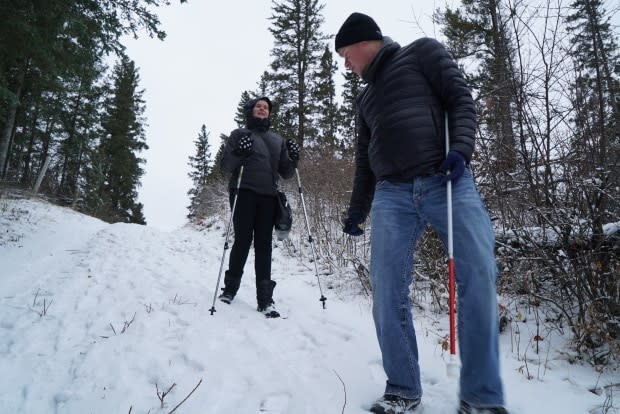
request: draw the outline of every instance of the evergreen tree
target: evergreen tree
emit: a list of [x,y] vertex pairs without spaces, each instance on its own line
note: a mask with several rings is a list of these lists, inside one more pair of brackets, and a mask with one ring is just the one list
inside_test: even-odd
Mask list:
[[317,125],[318,133],[316,139],[318,145],[320,149],[328,150],[333,152],[337,147],[337,137],[338,127],[340,123],[340,115],[338,105],[336,101],[336,96],[334,76],[337,71],[337,66],[330,49],[329,44],[325,44],[324,52],[321,58],[320,69],[317,75],[317,80],[313,94],[313,98],[316,102],[318,108]]
[[354,153],[357,133],[357,115],[356,99],[363,89],[364,85],[363,80],[353,72],[348,71],[343,74],[345,80],[342,93],[341,119],[341,132],[342,139],[341,148],[344,154],[350,154]]
[[573,42],[572,56],[574,60],[576,75],[573,88],[575,115],[575,138],[572,145],[573,152],[579,157],[579,162],[575,165],[579,170],[578,175],[589,181],[593,178],[601,185],[594,192],[585,190],[586,198],[584,208],[593,215],[593,233],[602,237],[602,227],[605,222],[614,220],[615,215],[610,208],[609,190],[618,186],[618,180],[620,152],[620,58],[617,41],[614,37],[607,15],[600,0],[576,0],[571,5],[573,12],[567,19]]
[[59,181],[56,193],[62,196],[72,198],[72,203],[76,205],[81,192],[80,187],[84,181],[83,174],[87,153],[91,148],[95,148],[101,133],[99,108],[102,102],[103,90],[98,83],[104,69],[93,55],[92,60],[86,61],[79,72],[67,77],[63,89],[63,107],[59,115],[59,127],[62,131],[64,138],[60,145],[57,161],[57,166]]
[[502,0],[462,0],[461,7],[455,10],[448,8],[441,14],[436,14],[435,18],[444,25],[442,32],[447,37],[447,46],[456,59],[475,58],[478,64],[476,72],[467,74],[467,81],[478,94],[477,100],[484,105],[482,109],[484,123],[488,132],[493,138],[494,142],[490,152],[492,156],[491,170],[498,172],[514,172],[517,166],[517,145],[513,128],[513,107],[514,102],[511,45],[510,33],[506,24]]
[[245,127],[246,121],[246,116],[244,110],[244,105],[253,98],[249,91],[243,91],[241,95],[240,100],[237,107],[234,119],[236,123],[238,128],[242,128]]
[[[572,100],[571,116],[565,117],[570,123],[553,148],[553,165],[546,167],[552,171],[554,185],[543,184],[539,190],[552,200],[542,210],[547,228],[557,232],[558,249],[565,257],[553,263],[558,253],[545,257],[543,248],[536,251],[536,260],[552,263],[544,270],[552,275],[552,283],[562,280],[557,292],[540,294],[536,297],[547,298],[552,305],[564,309],[571,321],[568,325],[573,332],[575,348],[582,354],[590,353],[590,359],[599,364],[618,358],[617,336],[608,333],[617,331],[614,323],[608,322],[618,320],[620,313],[618,298],[617,254],[614,250],[614,238],[605,235],[604,224],[617,221],[620,212],[616,198],[620,172],[620,153],[618,131],[619,124],[617,99],[619,95],[620,63],[617,41],[609,23],[609,18],[603,7],[603,0],[573,0],[567,20],[570,37],[570,51],[574,72],[564,79],[572,79],[572,85],[562,91]],[[538,283],[531,286],[542,286]]]
[[216,153],[214,157],[213,163],[213,167],[212,167],[210,172],[207,177],[207,181],[210,183],[214,183],[218,181],[224,176],[220,168],[226,142],[228,139],[228,135],[224,134],[220,134],[220,144]]
[[[617,160],[618,142],[620,138],[620,58],[617,41],[614,37],[610,24],[610,19],[605,11],[601,0],[576,0],[570,5],[574,12],[566,19],[571,25],[570,30],[574,47],[572,53],[575,63],[577,74],[574,88],[577,101],[575,107],[577,111],[576,124],[581,136],[590,142],[590,157],[585,162],[585,167],[590,169],[608,165],[610,158]],[[609,154],[610,150],[616,153]]]
[[[66,2],[39,2],[31,1],[8,1],[0,2],[0,13],[3,23],[0,27],[0,178],[5,176],[12,157],[9,148],[14,145],[14,136],[16,129],[16,118],[18,114],[18,107],[22,100],[22,96],[28,89],[27,81],[29,72],[35,67],[41,74],[40,78],[46,79],[45,74],[53,70],[58,48],[58,40],[64,21],[63,15],[70,15],[70,5]],[[35,96],[39,88],[32,88]]]
[[270,18],[272,25],[269,29],[274,37],[275,45],[271,52],[272,59],[271,72],[267,80],[271,88],[272,99],[279,103],[279,126],[288,126],[294,129],[294,134],[289,134],[287,130],[278,129],[281,134],[297,141],[300,146],[304,145],[306,137],[312,135],[314,119],[317,112],[316,104],[311,97],[311,93],[316,82],[318,67],[323,51],[323,42],[328,38],[322,33],[320,28],[324,20],[321,14],[324,5],[317,0],[275,0]]
[[196,216],[200,205],[203,200],[201,198],[205,188],[208,185],[207,178],[211,173],[211,157],[209,139],[209,132],[207,132],[206,126],[203,124],[194,145],[196,149],[195,155],[189,157],[189,165],[191,169],[188,175],[192,182],[192,186],[188,192],[190,199],[190,204],[188,207],[189,212],[187,216],[190,219]]
[[[34,103],[43,104],[39,97],[53,95],[60,86],[65,76],[83,64],[84,50],[97,58],[111,52],[121,53],[124,48],[119,40],[125,35],[135,35],[144,28],[149,35],[164,39],[165,34],[159,27],[159,18],[152,12],[151,8],[169,4],[168,0],[117,0],[113,2],[100,2],[88,0],[71,1],[5,0],[0,2],[0,13],[3,23],[0,27],[0,177],[4,176],[13,158],[13,165],[20,166],[20,162],[14,159],[20,154],[13,155],[10,149],[14,143],[15,133],[23,126],[16,123],[18,112],[24,113],[26,108],[19,106],[27,103],[23,95],[27,92],[33,92]],[[14,146],[20,150],[37,147],[35,142]],[[26,177],[30,174],[30,166],[26,165],[23,171],[27,172]],[[48,90],[45,84],[54,85],[53,90]],[[31,123],[31,118],[21,117]],[[42,110],[46,108],[36,106]],[[61,177],[68,178],[61,173]]]
[[104,208],[104,202],[103,195],[105,183],[105,173],[104,168],[103,155],[100,147],[89,148],[85,154],[85,161],[88,166],[84,172],[84,182],[81,188],[83,195],[82,202],[78,205],[78,209],[84,213],[99,217]]
[[105,179],[98,198],[102,200],[103,210],[99,212],[99,216],[111,222],[123,222],[145,224],[141,203],[137,202],[137,189],[140,184],[139,180],[143,174],[142,165],[145,161],[138,157],[138,153],[149,148],[145,142],[143,115],[144,110],[143,91],[139,89],[139,75],[134,63],[124,55],[114,69],[113,80],[113,94],[109,99],[106,106],[103,125],[105,136],[100,143],[100,154],[102,165],[102,169]]

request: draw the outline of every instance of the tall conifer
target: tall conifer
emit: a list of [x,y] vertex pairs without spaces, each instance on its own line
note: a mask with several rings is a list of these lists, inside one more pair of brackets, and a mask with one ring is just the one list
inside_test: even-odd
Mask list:
[[326,37],[320,30],[324,19],[321,13],[325,5],[317,0],[274,0],[270,20],[272,24],[269,29],[274,38],[275,44],[271,52],[272,59],[269,79],[272,90],[273,99],[278,102],[280,107],[278,112],[280,123],[289,126],[294,129],[293,134],[280,130],[284,135],[297,141],[299,145],[303,146],[307,136],[313,134],[317,108],[311,96],[312,91],[317,79],[317,74],[323,51],[323,43]]
[[363,89],[364,85],[363,80],[353,72],[348,71],[343,74],[345,80],[342,93],[341,120],[340,131],[342,138],[342,151],[346,154],[353,154],[357,132],[357,115],[356,99]]
[[472,57],[476,59],[478,70],[467,74],[468,82],[478,95],[477,99],[481,104],[484,124],[493,140],[491,151],[492,157],[492,171],[513,172],[517,166],[517,144],[513,128],[513,106],[514,101],[512,63],[512,45],[505,14],[511,11],[499,0],[461,0],[461,7],[455,10],[448,8],[436,17],[444,26],[441,32],[446,36],[448,47],[457,59]]
[[143,114],[144,110],[143,91],[139,89],[139,78],[138,71],[133,62],[124,55],[114,69],[113,82],[113,94],[109,99],[106,107],[103,125],[105,137],[101,142],[100,151],[101,151],[105,181],[101,197],[104,201],[103,218],[113,222],[118,221],[145,224],[141,203],[137,202],[137,190],[140,185],[140,179],[144,172],[141,166],[145,161],[137,155],[142,151],[148,149],[145,139]]
[[340,115],[338,105],[336,101],[336,94],[334,77],[337,71],[337,65],[333,57],[329,44],[325,44],[324,52],[321,58],[319,69],[316,77],[317,81],[314,88],[313,98],[316,102],[318,112],[317,117],[317,134],[316,141],[320,148],[333,151],[337,148],[338,140],[338,127],[340,124]]
[[191,168],[188,175],[192,182],[192,186],[188,192],[190,199],[190,204],[188,207],[189,212],[187,216],[190,219],[196,216],[196,214],[202,201],[201,197],[207,184],[207,179],[211,172],[211,157],[209,139],[209,133],[203,123],[195,143],[195,154],[189,157],[188,164]]

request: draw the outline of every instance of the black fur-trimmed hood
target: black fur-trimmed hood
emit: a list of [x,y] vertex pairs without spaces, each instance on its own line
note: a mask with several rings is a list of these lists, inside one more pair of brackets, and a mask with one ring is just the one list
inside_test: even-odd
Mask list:
[[269,117],[265,119],[255,118],[252,114],[253,109],[257,102],[261,100],[266,101],[268,105],[269,109],[269,115],[271,115],[273,105],[271,101],[268,97],[264,96],[263,97],[255,98],[250,100],[245,103],[243,107],[246,120],[246,125],[248,129],[255,129],[261,131],[266,131],[269,129],[270,125]]

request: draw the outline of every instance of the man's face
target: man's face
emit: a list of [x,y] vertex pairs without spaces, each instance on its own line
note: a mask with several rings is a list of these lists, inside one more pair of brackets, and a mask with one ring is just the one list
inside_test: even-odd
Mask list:
[[372,59],[373,53],[369,47],[369,42],[363,41],[351,45],[345,46],[337,50],[337,52],[344,60],[345,67],[349,70],[360,76],[366,66],[370,61]]
[[253,110],[252,111],[252,115],[257,118],[264,119],[268,118],[269,116],[269,106],[267,102],[263,100],[259,100],[254,106]]

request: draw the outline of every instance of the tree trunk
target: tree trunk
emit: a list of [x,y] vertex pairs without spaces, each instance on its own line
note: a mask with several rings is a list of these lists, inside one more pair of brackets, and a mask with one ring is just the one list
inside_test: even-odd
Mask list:
[[14,91],[15,97],[10,104],[8,109],[7,120],[3,130],[0,134],[0,178],[3,178],[6,174],[6,170],[9,159],[9,145],[14,128],[15,120],[25,76],[27,65],[25,62],[20,69],[16,80],[15,93]]
[[497,101],[496,116],[497,122],[496,131],[498,139],[498,159],[500,170],[509,171],[513,171],[516,167],[516,144],[513,129],[511,105],[511,92],[510,83],[511,76],[508,65],[509,56],[507,48],[506,29],[500,24],[499,4],[495,1],[491,1],[489,5],[489,12],[491,16],[493,31],[494,67],[495,73],[491,74],[495,80],[497,87]]

